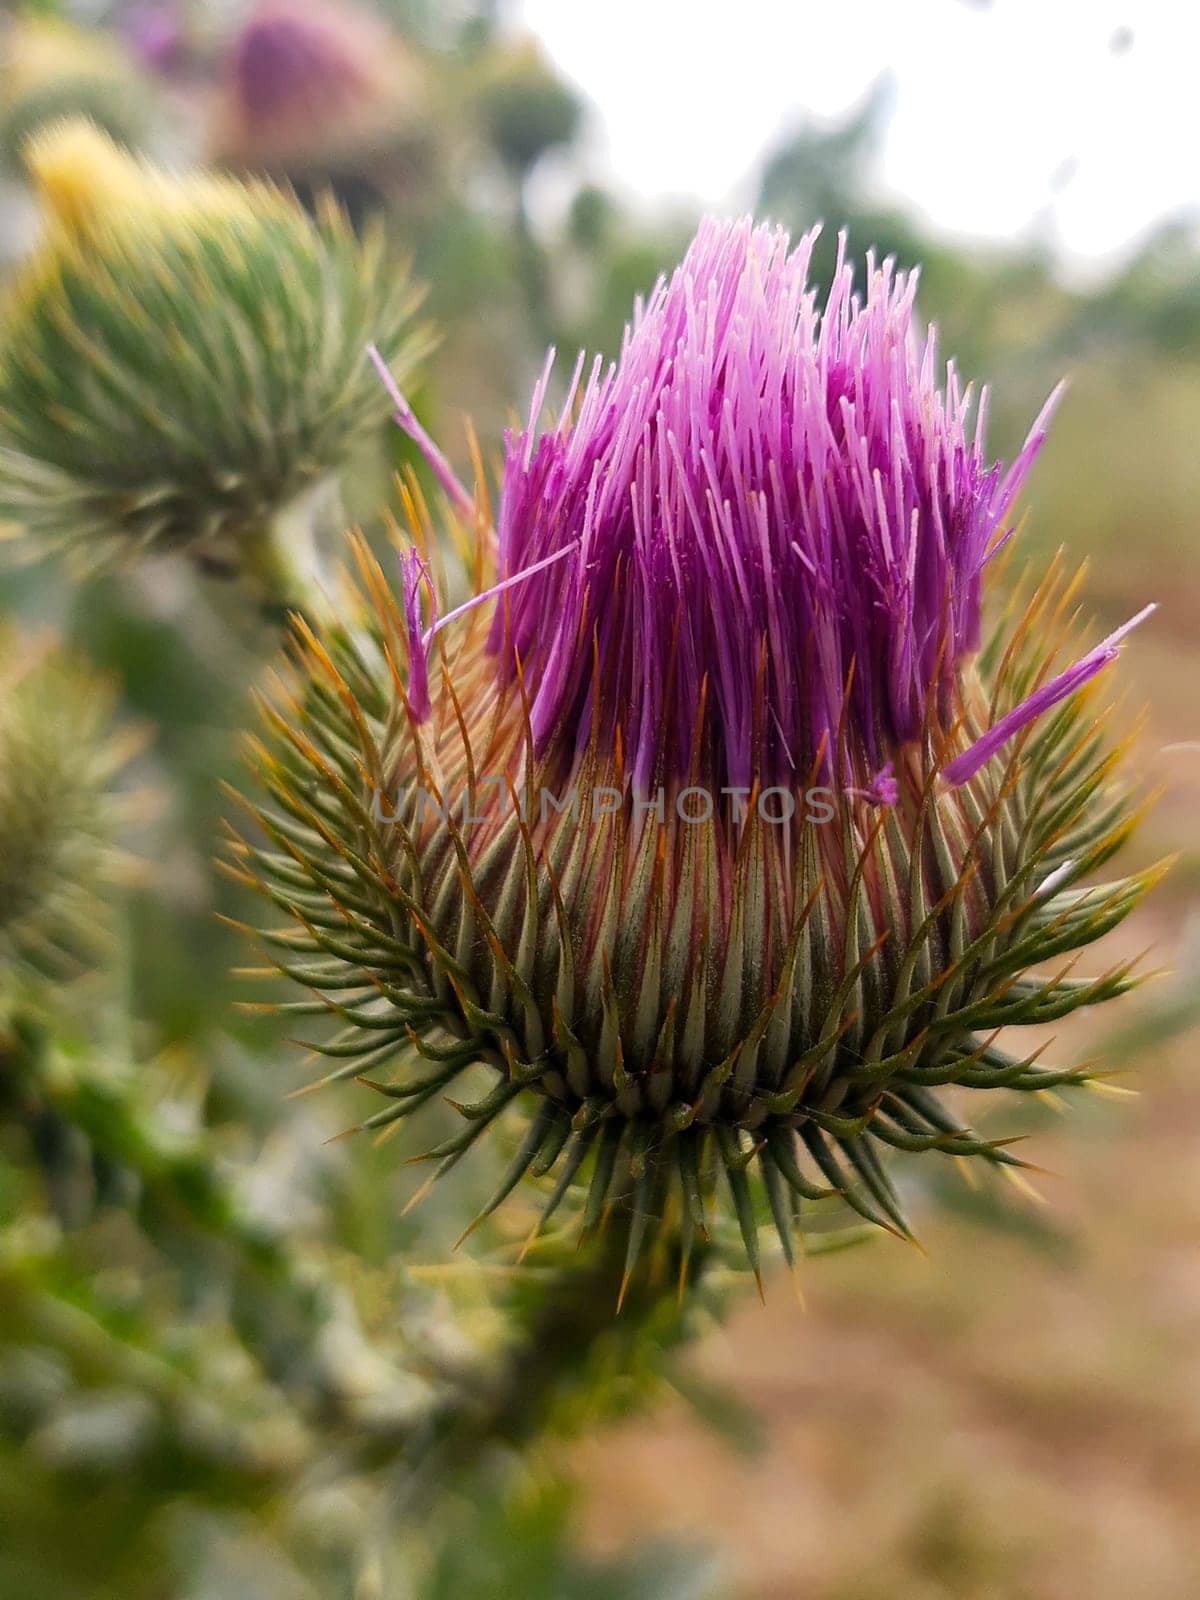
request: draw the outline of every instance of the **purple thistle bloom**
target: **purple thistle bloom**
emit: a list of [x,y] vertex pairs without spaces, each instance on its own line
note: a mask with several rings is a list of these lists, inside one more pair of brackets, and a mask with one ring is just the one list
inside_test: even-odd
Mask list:
[[497,614],[490,645],[508,672],[518,657],[531,687],[534,736],[587,740],[595,713],[610,740],[619,730],[637,780],[646,783],[662,762],[672,777],[687,773],[697,728],[715,773],[732,784],[796,781],[839,742],[851,770],[876,770],[899,743],[918,737],[930,717],[949,721],[959,666],[979,648],[982,569],[1006,536],[1006,517],[1043,440],[1053,395],[1008,472],[984,458],[985,394],[970,426],[970,398],[950,363],[941,391],[932,329],[922,340],[914,326],[915,277],[868,260],[865,298],[854,293],[851,267],[841,259],[824,309],[806,279],[815,231],[790,253],[784,231],[706,221],[680,267],[640,308],[614,368],[593,367],[574,415],[578,367],[563,422],[537,435],[544,383],[539,386],[527,430],[509,441],[498,534],[502,575],[573,546],[578,555],[521,587]]
[[[577,364],[562,424],[536,436],[554,355],[536,386],[527,431],[509,439],[498,546],[503,578],[438,624],[521,583],[526,591],[497,610],[489,648],[534,686],[531,725],[541,748],[563,733],[578,748],[599,731],[631,756],[635,786],[687,774],[698,741],[713,775],[734,785],[792,783],[818,768],[877,806],[898,801],[893,760],[866,777],[885,752],[955,719],[961,668],[979,649],[982,570],[1013,533],[1002,525],[1042,443],[1062,386],[1051,395],[1010,471],[984,459],[985,389],[968,439],[969,396],[948,364],[945,394],[937,387],[934,329],[921,342],[912,321],[916,279],[868,259],[866,304],[852,292],[852,269],[841,257],[823,313],[805,278],[816,230],[789,256],[786,233],[707,221],[679,269],[638,311],[616,366],[594,365],[573,418],[583,367]],[[1018,731],[1099,673],[1150,606],[1072,667],[1019,704],[942,771],[950,787],[965,782]],[[457,511],[471,515],[474,504],[372,350],[397,412]],[[564,563],[537,585],[525,581]]]
[[[484,1216],[525,1176],[552,1179],[537,1229],[574,1190],[585,1235],[619,1220],[627,1285],[652,1234],[678,1255],[681,1281],[715,1204],[728,1205],[756,1272],[766,1211],[789,1262],[803,1209],[838,1197],[861,1216],[903,1235],[909,1228],[883,1159],[932,1151],[1012,1169],[1021,1157],[972,1131],[944,1088],[1042,1091],[1086,1082],[1087,1068],[1056,1068],[997,1045],[999,1031],[1054,1021],[1128,988],[1126,968],[1090,980],[1065,977],[1057,962],[1121,921],[1154,874],[1085,887],[1128,828],[1091,707],[1068,698],[1107,666],[1136,617],[1062,672],[1070,584],[1052,567],[1018,621],[980,651],[983,578],[1044,435],[1053,396],[1009,469],[985,458],[983,415],[914,325],[915,279],[870,261],[861,299],[841,258],[823,309],[807,279],[813,234],[792,253],[779,230],[707,222],[675,275],[640,306],[615,367],[576,368],[562,423],[538,432],[550,366],[537,384],[526,430],[509,437],[498,525],[456,479],[377,358],[398,422],[424,451],[459,534],[476,537],[468,596],[439,611],[429,569],[408,551],[400,606],[360,546],[368,605],[297,661],[300,736],[273,722],[308,768],[298,785],[268,752],[262,770],[288,821],[262,813],[285,853],[248,851],[274,904],[296,909],[285,951],[337,1021],[329,1078],[364,1077],[385,1101],[362,1126],[382,1131],[480,1065],[493,1083],[430,1157],[446,1173],[498,1117],[525,1115],[524,1135]],[[433,556],[436,530],[415,488],[409,497],[415,537]],[[1026,741],[1014,736],[1061,705]]]

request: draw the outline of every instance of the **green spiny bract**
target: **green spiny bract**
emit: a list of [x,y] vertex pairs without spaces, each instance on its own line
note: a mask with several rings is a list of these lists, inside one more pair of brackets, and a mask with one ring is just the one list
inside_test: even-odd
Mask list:
[[[1054,1021],[1125,992],[1132,979],[1124,964],[1090,980],[1069,976],[1077,951],[1120,923],[1153,879],[1150,873],[1084,887],[1132,826],[1090,690],[1059,711],[1001,765],[949,794],[939,784],[946,740],[932,728],[901,772],[901,800],[881,815],[857,801],[829,825],[767,826],[752,807],[740,835],[723,822],[681,824],[668,788],[665,826],[635,823],[631,798],[614,814],[560,814],[540,797],[627,789],[623,773],[594,749],[569,779],[532,755],[518,691],[476,698],[487,659],[478,632],[446,672],[435,741],[411,724],[402,689],[409,657],[380,572],[370,574],[382,613],[364,609],[352,628],[300,646],[289,692],[269,713],[270,743],[256,747],[258,772],[272,802],[255,811],[268,843],[237,841],[238,873],[261,888],[289,920],[261,935],[277,969],[313,993],[284,1011],[334,1020],[340,1031],[313,1047],[330,1060],[329,1080],[362,1079],[387,1100],[362,1128],[386,1131],[482,1063],[494,1071],[494,1088],[463,1110],[463,1131],[429,1152],[441,1176],[509,1106],[520,1106],[528,1125],[496,1203],[528,1172],[550,1178],[543,1223],[581,1180],[583,1225],[597,1227],[617,1199],[634,1207],[633,1254],[665,1216],[677,1218],[687,1248],[708,1226],[712,1191],[724,1182],[752,1261],[758,1261],[757,1210],[764,1194],[788,1256],[805,1206],[837,1194],[870,1221],[908,1233],[884,1156],[926,1150],[1020,1168],[1015,1153],[974,1133],[947,1087],[1036,1091],[1088,1083],[1090,1069],[1045,1065],[1040,1050],[997,1045],[995,1030]],[[1045,667],[1048,646],[1031,641],[1061,613],[1064,584],[1048,582],[1026,608],[1013,652],[998,632],[971,693],[973,714],[1006,709]],[[509,774],[514,788],[500,799],[492,775]]]
[[[682,1260],[716,1215],[735,1217],[753,1265],[768,1216],[789,1259],[809,1208],[836,1194],[873,1224],[908,1234],[888,1157],[932,1152],[1015,1171],[1018,1155],[972,1130],[960,1089],[1032,1092],[1086,1083],[1091,1073],[996,1040],[997,1030],[1052,1022],[1125,991],[1130,969],[1073,977],[1076,953],[1124,918],[1154,875],[1093,881],[1132,825],[1094,682],[1117,653],[1113,640],[1074,661],[1073,588],[1056,565],[981,647],[978,574],[992,558],[1039,435],[1006,478],[966,439],[958,390],[943,399],[910,329],[911,293],[886,273],[874,275],[864,308],[841,277],[821,323],[803,292],[803,267],[768,232],[707,227],[673,284],[653,296],[613,375],[596,374],[558,429],[510,439],[496,533],[478,515],[472,603],[439,619],[430,567],[410,551],[399,596],[361,548],[362,596],[321,636],[302,629],[287,689],[273,701],[255,763],[272,800],[254,809],[266,838],[237,842],[238,868],[288,919],[263,937],[276,965],[313,995],[284,1009],[341,1024],[318,1048],[333,1063],[328,1077],[362,1079],[386,1102],[362,1126],[385,1132],[482,1065],[492,1086],[462,1110],[463,1129],[428,1153],[442,1175],[508,1110],[523,1132],[490,1211],[528,1174],[546,1181],[543,1222],[574,1192],[585,1231],[622,1211],[631,1269],[652,1237],[678,1236]],[[427,552],[434,534],[412,503],[414,529]]]
[[114,781],[133,750],[132,737],[113,730],[113,697],[108,687],[49,642],[5,632],[0,633],[0,1002],[11,1000],[33,974],[60,979],[96,953],[105,924],[103,899],[124,871],[116,839],[131,804],[115,790]]
[[363,357],[367,340],[380,339],[405,368],[420,345],[410,323],[413,299],[376,233],[361,243],[331,208],[313,222],[290,197],[271,185],[209,176],[170,177],[126,157],[87,124],[68,124],[35,142],[28,159],[51,215],[46,240],[9,290],[0,337],[0,513],[26,532],[29,544],[63,545],[86,565],[143,552],[183,548],[207,565],[233,570],[256,563],[269,522],[308,489],[337,473],[355,445],[384,419],[387,407]]

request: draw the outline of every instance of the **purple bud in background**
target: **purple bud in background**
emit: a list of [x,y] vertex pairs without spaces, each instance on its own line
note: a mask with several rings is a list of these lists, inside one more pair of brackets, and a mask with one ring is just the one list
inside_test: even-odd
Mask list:
[[223,88],[214,139],[214,154],[226,165],[311,177],[348,171],[369,178],[392,159],[407,173],[426,139],[422,73],[402,42],[372,9],[343,0],[261,0],[231,41],[223,69]]
[[367,89],[371,77],[357,30],[361,19],[318,4],[298,4],[291,0],[267,0],[250,18],[235,41],[228,60],[228,77],[248,125],[327,116],[345,108]]

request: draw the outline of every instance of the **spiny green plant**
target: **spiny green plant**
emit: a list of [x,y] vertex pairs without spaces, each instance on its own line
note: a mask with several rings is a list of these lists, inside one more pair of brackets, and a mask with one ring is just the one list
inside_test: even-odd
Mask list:
[[[427,1153],[440,1177],[509,1112],[518,1149],[486,1215],[527,1175],[545,1182],[540,1228],[571,1193],[585,1233],[622,1213],[630,1274],[650,1242],[676,1240],[683,1271],[722,1190],[756,1272],[765,1221],[790,1261],[810,1208],[835,1194],[868,1221],[909,1236],[890,1157],[933,1152],[1019,1172],[1020,1156],[971,1128],[962,1091],[1036,1092],[1094,1082],[1099,1073],[1000,1045],[997,1030],[1052,1022],[1128,989],[1127,963],[1091,979],[1071,975],[1079,950],[1121,922],[1157,873],[1094,881],[1133,824],[1095,684],[1131,623],[1080,656],[1075,594],[1058,561],[984,641],[981,591],[1045,429],[1041,418],[1010,471],[988,464],[953,369],[939,390],[932,347],[913,333],[913,281],[871,263],[862,302],[844,264],[822,311],[805,279],[812,235],[793,254],[772,230],[706,224],[671,284],[658,286],[609,373],[598,365],[556,428],[536,432],[546,382],[536,392],[527,430],[510,439],[496,530],[431,450],[458,528],[471,598],[441,615],[430,516],[409,493],[414,537],[398,594],[363,546],[340,627],[299,628],[292,662],[253,760],[269,799],[252,806],[261,831],[235,844],[237,867],[285,916],[261,935],[277,969],[311,993],[282,1009],[341,1025],[315,1048],[385,1101],[361,1126],[383,1133],[481,1067],[491,1084],[462,1104],[463,1128]],[[423,437],[398,393],[398,418]]]
[[366,341],[377,336],[407,371],[423,342],[411,319],[415,297],[375,231],[360,242],[332,206],[314,222],[288,194],[271,185],[209,175],[169,176],[124,154],[86,123],[70,123],[38,137],[27,158],[50,217],[45,241],[7,291],[0,331],[0,513],[26,533],[28,547],[63,546],[85,564],[180,548],[211,569],[251,572],[281,557],[268,536],[307,491],[336,476],[356,444],[384,421],[387,406],[363,358]]
[[118,847],[119,833],[145,799],[119,792],[116,781],[141,740],[137,731],[115,729],[112,689],[53,642],[4,629],[0,631],[0,1009],[32,975],[63,978],[95,954],[106,923],[103,900],[128,871],[128,860]]

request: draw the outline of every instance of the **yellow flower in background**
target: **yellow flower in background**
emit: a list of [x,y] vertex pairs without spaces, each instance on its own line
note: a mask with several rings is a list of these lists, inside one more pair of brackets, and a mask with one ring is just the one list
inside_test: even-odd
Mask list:
[[0,514],[24,531],[28,545],[65,546],[87,565],[144,552],[183,548],[204,565],[232,572],[259,565],[270,526],[312,487],[335,476],[358,441],[384,422],[389,403],[363,353],[369,341],[382,342],[392,361],[410,373],[421,342],[410,319],[415,296],[376,232],[359,239],[332,206],[315,219],[273,184],[205,174],[172,174],[130,156],[88,123],[71,121],[37,137],[27,156],[48,219],[42,244],[12,282],[0,327]]

